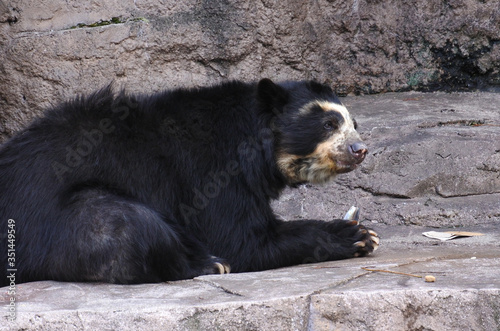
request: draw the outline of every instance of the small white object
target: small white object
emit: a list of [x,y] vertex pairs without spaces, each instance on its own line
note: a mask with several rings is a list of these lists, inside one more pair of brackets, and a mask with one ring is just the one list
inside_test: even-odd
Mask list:
[[445,232],[430,231],[428,232],[423,232],[422,234],[427,237],[434,239],[438,239],[442,241],[446,241],[457,237],[457,236],[451,233]]
[[442,241],[444,241],[460,237],[467,237],[482,236],[485,234],[476,232],[460,231],[446,231],[442,232],[434,231],[431,231],[422,233],[425,236],[434,239],[438,239]]
[[351,207],[344,216],[343,220],[356,220],[356,222],[359,218],[359,208],[354,206],[351,206]]

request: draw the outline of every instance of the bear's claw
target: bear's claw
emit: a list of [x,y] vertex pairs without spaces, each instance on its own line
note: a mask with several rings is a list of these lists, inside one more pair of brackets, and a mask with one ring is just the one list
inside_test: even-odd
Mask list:
[[228,262],[223,259],[213,256],[211,256],[213,264],[206,269],[205,274],[229,274],[231,270],[231,268]]
[[378,249],[380,241],[380,240],[377,233],[376,232],[372,230],[368,230],[368,232],[371,236],[371,239],[373,243],[373,249],[374,251]]
[[353,245],[358,249],[354,254],[355,257],[364,256],[378,249],[380,243],[380,239],[378,235],[374,230],[368,229],[363,226],[359,224],[359,208],[352,206],[345,215],[343,219],[349,221],[349,225],[358,226],[363,239],[355,242]]
[[354,255],[356,257],[361,256],[365,256],[369,254],[378,249],[380,241],[378,235],[375,231],[368,229],[361,225],[359,225],[359,231],[362,235],[362,239],[358,241],[353,244],[358,249]]
[[215,266],[218,270],[220,275],[221,274],[229,274],[230,272],[230,265],[226,263],[215,262]]

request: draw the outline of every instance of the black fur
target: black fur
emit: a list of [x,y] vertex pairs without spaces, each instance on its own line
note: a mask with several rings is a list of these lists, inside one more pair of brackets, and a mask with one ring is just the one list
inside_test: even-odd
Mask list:
[[313,152],[317,145],[323,141],[327,140],[331,134],[343,124],[344,120],[340,114],[336,112],[326,112],[321,109],[316,109],[322,107],[317,106],[313,107],[311,112],[299,116],[299,120],[288,120],[281,130],[283,132],[280,144],[287,153],[298,155],[307,155]]
[[[96,281],[119,283],[137,283],[184,279],[215,272],[213,263],[226,259],[234,272],[262,270],[321,260],[331,260],[351,257],[360,250],[352,243],[367,239],[366,230],[350,222],[297,221],[285,222],[277,219],[270,207],[270,199],[277,198],[286,184],[286,179],[276,166],[275,152],[283,138],[302,135],[317,130],[309,127],[318,121],[303,122],[297,133],[297,123],[291,120],[301,106],[315,99],[336,99],[328,87],[309,82],[290,82],[277,85],[268,79],[256,84],[232,82],[209,88],[168,91],[150,96],[114,95],[110,86],[88,97],[82,97],[47,111],[45,115],[0,148],[0,252],[1,272],[0,285],[8,285],[7,242],[8,219],[15,220],[15,251],[16,283],[39,280]],[[302,137],[308,146],[299,149],[311,149],[321,138]]]

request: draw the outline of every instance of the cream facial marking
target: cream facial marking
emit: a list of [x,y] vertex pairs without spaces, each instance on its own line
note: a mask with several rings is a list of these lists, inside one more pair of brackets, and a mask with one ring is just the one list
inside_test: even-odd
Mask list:
[[321,107],[325,111],[334,111],[340,113],[344,119],[344,123],[335,134],[335,138],[331,139],[330,143],[330,147],[334,150],[338,150],[339,152],[344,149],[348,136],[357,136],[359,139],[359,136],[355,129],[353,121],[348,111],[344,105],[330,102],[326,101],[315,101],[315,103]]
[[347,125],[352,125],[352,129],[354,129],[353,121],[352,120],[348,111],[344,105],[325,101],[316,101],[315,103],[321,107],[324,111],[335,111],[341,114],[342,116],[345,120]]
[[309,103],[302,107],[298,112],[302,115],[309,113],[314,106],[319,106],[324,112],[330,111],[334,111],[340,113],[344,119],[347,125],[347,129],[354,130],[354,125],[351,117],[348,111],[344,105],[331,102],[327,101],[321,101],[317,100]]
[[338,173],[349,171],[353,169],[350,164],[348,152],[348,141],[357,141],[361,140],[354,127],[354,123],[348,111],[344,105],[325,101],[320,101],[316,100],[309,103],[302,107],[299,111],[300,115],[306,116],[309,112],[313,111],[313,107],[318,106],[325,112],[333,111],[341,115],[344,119],[341,126],[326,140],[318,144],[313,152],[308,155],[302,156],[289,154],[284,152],[279,153],[277,162],[280,169],[292,183],[303,182],[322,183],[331,179]]

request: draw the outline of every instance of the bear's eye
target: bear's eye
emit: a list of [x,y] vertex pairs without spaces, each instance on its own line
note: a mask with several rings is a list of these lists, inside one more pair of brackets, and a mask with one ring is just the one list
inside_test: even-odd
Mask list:
[[324,129],[327,130],[334,130],[336,128],[333,122],[332,121],[328,121],[324,123]]
[[358,125],[356,121],[356,120],[353,119],[353,123],[355,131],[358,127]]

